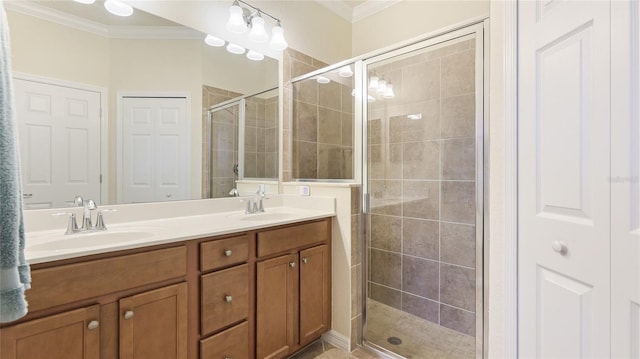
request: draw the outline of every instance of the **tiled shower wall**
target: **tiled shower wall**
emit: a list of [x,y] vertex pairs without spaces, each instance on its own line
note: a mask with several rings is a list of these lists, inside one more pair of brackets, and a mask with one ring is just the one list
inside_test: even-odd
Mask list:
[[282,65],[283,67],[283,101],[284,105],[283,112],[283,130],[282,134],[283,148],[283,158],[282,181],[287,182],[291,181],[293,177],[292,162],[293,152],[291,147],[292,143],[291,116],[291,107],[288,105],[291,103],[293,94],[291,79],[311,72],[327,66],[327,64],[321,61],[288,47],[283,53]]
[[[396,97],[389,100],[380,100],[370,104],[368,122],[369,179],[371,202],[371,213],[368,217],[370,231],[369,256],[369,298],[441,325],[471,335],[475,335],[476,287],[475,172],[475,41],[467,40],[372,68],[376,73],[393,83]],[[409,120],[406,115],[422,113],[422,120]]]
[[[237,140],[238,136],[237,107],[231,108],[227,111],[219,111],[212,117],[211,128],[211,146],[212,150],[209,156],[203,155],[209,153],[207,127],[207,116],[208,108],[217,104],[242,96],[242,94],[204,85],[203,86],[203,129],[202,150],[203,156],[202,171],[202,188],[203,198],[213,198],[228,197],[234,181],[233,165],[237,162]],[[209,173],[208,159],[211,165]]]
[[245,123],[245,141],[244,146],[245,150],[244,173],[245,178],[278,178],[278,149],[277,145],[278,137],[278,96],[265,99],[254,97],[246,98]]
[[329,83],[318,83],[315,78],[304,80],[293,84],[293,167],[293,179],[353,179],[353,146],[354,98],[351,94],[353,89],[353,78],[341,78],[334,73],[322,75],[331,80]]

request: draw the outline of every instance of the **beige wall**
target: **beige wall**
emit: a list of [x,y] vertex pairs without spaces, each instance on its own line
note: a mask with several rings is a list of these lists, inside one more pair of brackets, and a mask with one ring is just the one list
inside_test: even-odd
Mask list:
[[12,67],[14,71],[103,87],[107,87],[109,82],[109,42],[106,38],[86,32],[81,32],[74,29],[12,11],[7,11],[11,40]]
[[443,1],[403,1],[382,11],[353,24],[352,35],[352,55],[356,56],[431,32],[473,18],[489,15],[489,0],[450,1],[441,0]]

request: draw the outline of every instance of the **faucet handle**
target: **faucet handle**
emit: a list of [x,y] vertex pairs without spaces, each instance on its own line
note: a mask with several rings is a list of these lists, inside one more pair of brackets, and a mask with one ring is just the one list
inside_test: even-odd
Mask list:
[[84,201],[82,197],[80,196],[76,196],[74,199],[74,203],[76,207],[82,207],[84,205]]
[[78,232],[79,230],[77,223],[76,216],[74,213],[66,212],[60,212],[52,214],[52,216],[60,216],[69,215],[69,219],[67,227],[65,234],[66,235],[72,234]]
[[103,209],[105,210],[98,211],[96,221],[95,229],[98,230],[107,230],[106,226],[105,226],[103,217],[103,213],[110,212],[115,212],[118,210],[114,209]]

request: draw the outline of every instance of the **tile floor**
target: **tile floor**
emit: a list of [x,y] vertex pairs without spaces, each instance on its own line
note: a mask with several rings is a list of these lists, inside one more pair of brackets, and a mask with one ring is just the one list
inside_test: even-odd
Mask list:
[[[381,347],[408,359],[470,359],[475,358],[475,338],[435,324],[369,299],[368,306],[367,338],[369,343],[375,344]],[[289,359],[372,359],[385,358],[363,349],[359,349],[351,353],[337,348],[326,342],[320,340],[313,343]],[[401,339],[403,343],[396,345],[390,344],[387,339],[393,336]]]

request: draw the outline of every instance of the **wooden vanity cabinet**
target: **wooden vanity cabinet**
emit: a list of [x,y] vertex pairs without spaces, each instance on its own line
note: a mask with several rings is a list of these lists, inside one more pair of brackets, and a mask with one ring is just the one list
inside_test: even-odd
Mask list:
[[[320,221],[258,234],[258,252],[267,255],[284,251],[290,253],[263,260],[258,257],[256,280],[257,284],[256,301],[256,355],[257,359],[268,358],[284,358],[321,336],[331,325],[331,314],[330,310],[331,300],[330,221]],[[299,248],[300,243],[312,248]]]
[[224,359],[283,358],[289,356],[330,329],[331,280],[330,219],[317,220],[216,237],[197,239],[183,242],[39,264],[32,267],[32,289],[26,292],[30,313],[19,321],[0,325],[0,359],[149,359]]
[[91,306],[62,313],[15,325],[1,330],[0,341],[0,359],[32,359],[37,358],[60,359],[100,359],[100,305]]

